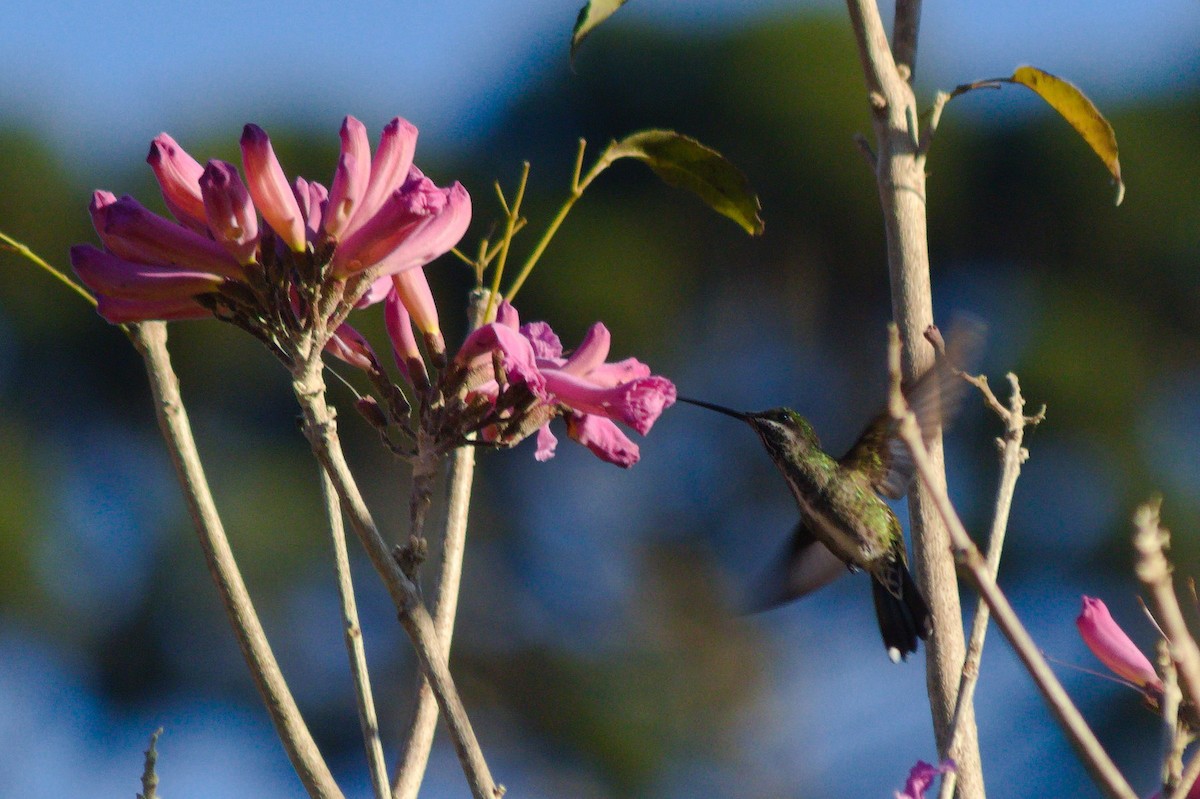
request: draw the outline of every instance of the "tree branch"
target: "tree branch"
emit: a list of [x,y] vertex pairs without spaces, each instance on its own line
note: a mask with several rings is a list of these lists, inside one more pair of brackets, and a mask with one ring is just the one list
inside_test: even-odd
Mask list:
[[[952,541],[955,560],[991,610],[998,625],[1024,664],[1097,785],[1112,799],[1137,799],[1137,796],[1106,753],[1067,694],[990,574],[987,563],[971,539],[954,509],[945,488],[931,491],[934,506],[942,518]],[[898,425],[898,434],[911,453],[923,483],[936,476],[935,466],[925,445],[916,417],[908,406],[901,390],[900,345],[896,329],[893,325],[890,329],[889,354],[889,412]]]
[[[433,608],[435,629],[449,657],[459,595],[470,501],[472,491],[475,461],[475,448],[468,445],[457,449],[451,456],[447,484],[447,515],[442,548],[442,562],[436,598]],[[437,704],[429,683],[422,676],[416,704],[392,787],[393,799],[416,799],[425,772],[437,721]],[[478,290],[472,292],[468,307],[469,333],[480,325],[486,304],[486,292]]]
[[[864,74],[876,140],[876,178],[886,232],[893,315],[904,343],[904,375],[910,382],[933,365],[933,351],[923,334],[933,322],[925,205],[926,180],[915,122],[915,99],[911,87],[894,60],[875,0],[846,0]],[[939,433],[929,442],[930,474],[908,495],[916,578],[929,606],[934,631],[927,644],[927,684],[934,730],[940,754],[957,762],[959,794],[964,799],[982,799],[984,792],[973,706],[968,703],[960,714],[957,746],[950,747],[957,693],[965,652],[960,599],[948,535],[936,509],[933,494],[946,489],[941,437]],[[908,4],[900,16],[913,19],[911,47],[904,52],[911,60],[916,48],[915,4]]]
[[356,703],[365,746],[369,772],[376,799],[385,799],[389,796],[387,771],[384,759],[368,670],[362,633],[357,611],[340,503],[327,471],[320,469],[322,495],[325,503],[334,553],[334,559],[342,618],[344,639],[355,689]]
[[[993,580],[997,577],[1012,500],[1021,466],[1028,457],[1028,452],[1023,447],[1024,430],[1027,425],[1036,425],[1044,418],[1045,406],[1036,416],[1028,417],[1024,414],[1025,400],[1021,394],[1018,377],[1010,372],[1007,376],[1011,386],[1010,404],[1007,409],[999,402],[988,385],[986,376],[963,376],[980,390],[986,402],[1005,422],[1005,436],[996,440],[1000,448],[1002,466],[987,554],[987,570]],[[973,706],[973,698],[979,675],[979,666],[990,617],[989,606],[981,601],[976,609],[958,690],[951,730],[949,748],[953,749],[958,743],[965,708]],[[939,799],[952,799],[957,781],[954,771],[944,774],[939,793]]]
[[354,530],[397,608],[399,619],[412,641],[422,672],[429,681],[448,728],[461,764],[475,799],[496,799],[503,794],[503,788],[495,785],[447,666],[446,653],[436,632],[433,621],[420,598],[417,588],[402,571],[380,534],[351,474],[341,449],[333,413],[325,401],[321,362],[318,357],[294,377],[294,390],[304,415],[304,431],[318,460],[328,473]]
[[[1134,516],[1135,531],[1133,541],[1136,554],[1135,569],[1138,577],[1150,592],[1157,610],[1157,618],[1167,639],[1170,655],[1177,670],[1179,684],[1187,700],[1194,705],[1200,698],[1200,650],[1188,629],[1176,596],[1171,576],[1172,568],[1164,553],[1169,544],[1170,532],[1162,527],[1160,518],[1161,498],[1155,498],[1139,506]],[[1186,796],[1198,774],[1190,762],[1172,796]]]
[[309,795],[315,799],[342,799],[342,795],[303,720],[275,659],[230,548],[204,473],[166,346],[167,332],[163,322],[147,322],[129,326],[131,339],[143,359],[150,383],[160,429],[165,440],[212,578],[225,609],[241,651],[286,752]]

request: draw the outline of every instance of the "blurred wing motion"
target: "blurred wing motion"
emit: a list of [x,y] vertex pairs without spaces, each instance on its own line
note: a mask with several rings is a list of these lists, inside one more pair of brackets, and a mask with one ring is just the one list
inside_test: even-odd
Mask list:
[[[945,351],[930,369],[902,390],[928,444],[937,430],[948,425],[954,418],[968,387],[960,372],[975,367],[982,349],[985,327],[976,320],[956,319],[951,331]],[[885,411],[873,419],[853,446],[839,462],[844,468],[858,470],[868,475],[875,490],[886,497],[898,499],[908,494],[916,469],[908,449],[896,435],[896,425]]]
[[839,559],[813,535],[807,519],[802,517],[793,530],[789,542],[762,578],[759,587],[746,608],[747,612],[755,613],[771,609],[812,592],[832,582],[854,568]]

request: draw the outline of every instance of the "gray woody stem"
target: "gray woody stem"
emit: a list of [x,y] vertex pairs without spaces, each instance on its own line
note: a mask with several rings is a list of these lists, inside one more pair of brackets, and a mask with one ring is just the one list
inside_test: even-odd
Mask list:
[[[876,143],[876,178],[885,226],[894,321],[899,327],[904,347],[904,377],[912,381],[933,364],[933,349],[923,338],[925,330],[933,323],[926,222],[926,178],[915,125],[915,97],[907,79],[911,64],[901,71],[894,60],[876,0],[846,0],[867,85]],[[931,611],[933,634],[927,644],[927,683],[932,719],[939,752],[956,760],[960,798],[982,799],[984,791],[973,706],[967,704],[960,715],[957,746],[949,747],[958,687],[965,651],[960,600],[949,539],[935,507],[932,495],[946,488],[940,433],[929,442],[930,473],[908,497],[917,580]],[[909,2],[898,9],[903,12],[897,31],[897,52],[915,57],[916,37],[919,6]]]
[[[1186,699],[1194,703],[1200,698],[1200,651],[1185,622],[1172,584],[1171,567],[1163,552],[1169,541],[1169,532],[1160,525],[1161,499],[1154,499],[1140,506],[1134,516],[1135,533],[1133,541],[1136,554],[1135,570],[1139,578],[1151,593],[1158,614],[1157,618],[1168,640],[1171,656],[1177,669],[1180,686]],[[1172,797],[1185,797],[1196,777],[1196,770],[1190,763]]]
[[310,797],[324,799],[341,799],[342,795],[303,720],[271,650],[232,553],[206,480],[166,346],[167,332],[163,322],[147,322],[129,327],[134,345],[142,356],[149,379],[160,429],[166,442],[212,578],[225,608],[239,646],[285,750]]
[[[1018,377],[1010,372],[1007,376],[1011,387],[1010,403],[1007,409],[998,401],[988,385],[986,376],[964,377],[982,392],[987,403],[1005,422],[1005,436],[996,440],[1000,448],[1002,465],[992,526],[988,542],[987,565],[989,575],[993,580],[997,577],[1013,495],[1022,465],[1029,455],[1023,446],[1025,426],[1038,424],[1044,417],[1044,407],[1033,418],[1024,415],[1025,400],[1021,394]],[[990,618],[989,606],[981,601],[976,609],[957,695],[949,745],[950,750],[956,748],[960,734],[962,713],[972,705],[975,688],[978,682],[980,661]],[[957,781],[955,772],[949,772],[944,776],[939,793],[939,799],[952,799]]]
[[294,390],[303,412],[305,433],[318,460],[328,473],[354,530],[397,608],[400,620],[411,640],[423,673],[429,681],[448,728],[461,764],[475,799],[496,799],[504,792],[493,781],[448,668],[445,650],[437,634],[433,620],[421,600],[417,588],[404,574],[390,552],[369,512],[345,461],[337,434],[333,412],[326,403],[320,361],[318,357],[303,372],[294,378]]
[[325,502],[334,553],[334,558],[345,642],[355,689],[356,701],[372,785],[376,799],[386,799],[388,795],[388,780],[366,659],[363,639],[357,611],[340,502],[327,472],[320,468],[322,495]]
[[[433,611],[435,629],[448,657],[450,651],[460,587],[468,517],[475,465],[475,449],[471,445],[458,448],[451,456],[447,484],[447,516],[442,548],[441,570]],[[424,776],[437,722],[437,703],[428,681],[422,676],[412,720],[410,724],[392,788],[393,799],[416,799]],[[487,303],[487,294],[479,289],[471,293],[468,311],[470,331],[478,327]]]
[[[1024,664],[1097,785],[1112,799],[1137,799],[1137,796],[1106,753],[1067,694],[990,574],[986,561],[970,538],[944,489],[930,491],[931,498],[947,529],[952,542],[954,558],[986,604],[990,607],[998,625]],[[899,435],[912,455],[923,483],[936,475],[935,466],[924,443],[919,426],[900,389],[900,347],[897,332],[892,325],[889,346],[889,412],[899,425]]]

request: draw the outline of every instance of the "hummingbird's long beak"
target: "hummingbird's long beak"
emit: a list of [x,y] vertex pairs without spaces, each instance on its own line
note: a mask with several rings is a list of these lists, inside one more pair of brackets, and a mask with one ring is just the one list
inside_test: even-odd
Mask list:
[[745,421],[749,421],[749,415],[743,412],[736,411],[726,407],[694,399],[678,396],[677,401],[704,408],[729,416]]

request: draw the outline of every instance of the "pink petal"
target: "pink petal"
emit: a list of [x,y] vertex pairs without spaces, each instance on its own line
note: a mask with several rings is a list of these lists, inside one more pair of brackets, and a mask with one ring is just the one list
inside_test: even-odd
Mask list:
[[615,386],[639,378],[651,376],[650,367],[634,358],[628,358],[618,362],[601,364],[587,372],[585,376],[587,380],[601,386]]
[[399,297],[408,311],[416,328],[427,335],[440,335],[439,319],[436,305],[423,269],[414,269],[392,275],[392,281]]
[[506,326],[494,322],[479,328],[468,336],[454,359],[460,366],[470,368],[477,359],[490,358],[493,352],[500,352],[505,374],[510,382],[525,385],[539,398],[545,398],[545,379],[538,369],[533,351],[528,341],[517,332]]
[[603,365],[610,349],[611,335],[606,327],[602,323],[596,322],[588,331],[580,344],[562,366],[563,371],[578,376],[586,376],[594,369]]
[[295,197],[274,152],[267,134],[258,125],[246,124],[240,143],[249,192],[256,206],[266,222],[289,248],[296,252],[304,252],[306,243],[304,220]]
[[165,132],[153,139],[147,159],[157,178],[167,207],[180,223],[200,233],[205,233],[207,229],[207,220],[199,182],[203,169],[200,164],[185,151]]
[[222,277],[208,273],[188,271],[129,261],[89,245],[76,245],[70,249],[70,262],[84,285],[96,294],[127,300],[144,301],[189,301],[197,295],[216,291],[224,281]]
[[596,414],[625,423],[643,435],[647,433],[665,408],[674,403],[676,394],[675,386],[667,379],[657,376],[640,378],[616,387],[600,387],[585,380],[556,369],[543,369],[547,391],[559,401],[578,411]]
[[168,321],[209,318],[212,313],[192,300],[137,300],[98,295],[97,313],[112,324],[121,324],[157,320]]
[[[425,373],[424,361],[413,332],[409,313],[395,291],[390,291],[386,297],[384,313],[385,325],[393,350],[396,362],[402,373],[407,377],[417,371]],[[391,288],[390,278],[382,278]]]
[[437,189],[432,183],[422,179],[434,191],[427,194],[427,203],[421,224],[404,236],[392,250],[382,259],[381,270],[383,274],[397,274],[426,265],[447,252],[460,241],[470,223],[471,215],[470,197],[466,190],[457,182],[447,189]]
[[910,771],[904,790],[895,792],[896,799],[925,799],[925,792],[931,785],[935,777],[955,770],[955,765],[953,761],[945,760],[937,767],[923,761],[918,761]]
[[535,459],[540,462],[546,462],[554,456],[557,445],[557,440],[548,423],[538,430],[536,444]]
[[126,196],[110,204],[100,205],[102,199],[98,192],[92,203],[93,220],[107,249],[124,259],[217,274],[236,279],[244,278],[243,269],[221,244],[150,212],[131,197]]
[[355,304],[356,308],[361,309],[377,303],[386,299],[389,295],[393,293],[393,283],[391,277],[385,275],[374,280],[366,291]]
[[518,313],[514,306],[505,299],[501,299],[497,305],[496,322],[515,330],[519,329],[520,325]]
[[549,362],[553,366],[558,367],[563,350],[561,342],[547,322],[537,321],[521,326],[520,331],[530,342],[538,358]]
[[352,116],[346,116],[340,132],[341,151],[329,195],[329,202],[323,223],[326,234],[336,239],[341,237],[359,207],[370,180],[370,148],[365,126]]
[[204,170],[199,182],[209,229],[217,240],[223,244],[240,264],[249,264],[255,260],[258,240],[258,223],[256,211],[248,191],[233,165],[219,160],[210,160]]
[[637,444],[632,441],[609,419],[597,415],[572,413],[567,416],[568,434],[572,439],[585,446],[604,461],[626,468],[630,467],[639,461],[640,453]]
[[358,208],[354,211],[346,233],[348,235],[364,225],[381,210],[392,193],[401,187],[408,178],[413,161],[417,137],[417,128],[399,117],[395,117],[385,127],[381,135],[379,146],[370,166],[370,176]]
[[375,369],[378,362],[374,353],[368,342],[359,332],[349,325],[343,323],[325,345],[325,351],[353,366],[368,371]]
[[1146,657],[1115,622],[1105,604],[1100,599],[1084,596],[1082,600],[1082,610],[1076,621],[1081,636],[1088,647],[1099,660],[1115,673],[1142,688],[1151,688],[1158,691],[1162,690],[1162,682]]

